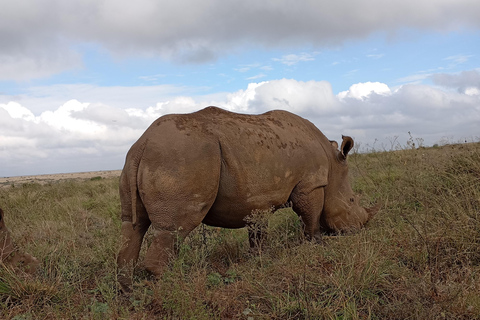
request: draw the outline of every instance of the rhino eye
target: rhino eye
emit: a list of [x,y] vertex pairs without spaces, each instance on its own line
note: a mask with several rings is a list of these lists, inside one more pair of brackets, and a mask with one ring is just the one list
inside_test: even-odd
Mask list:
[[355,199],[352,197],[351,199],[350,197],[350,202],[353,203],[354,203]]

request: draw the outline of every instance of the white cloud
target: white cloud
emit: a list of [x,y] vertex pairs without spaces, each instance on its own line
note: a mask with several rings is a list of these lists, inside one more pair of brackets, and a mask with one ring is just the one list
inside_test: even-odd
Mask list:
[[312,81],[304,82],[291,79],[283,79],[265,82],[261,85],[255,88],[255,98],[248,102],[252,111],[258,112],[262,112],[274,109],[281,109],[290,111],[301,114],[310,114],[316,116],[330,114],[336,111],[339,104],[332,91],[330,83],[323,81]]
[[424,139],[426,145],[430,145],[441,142],[444,137],[453,137],[449,142],[454,142],[466,139],[470,141],[479,139],[477,126],[480,121],[480,96],[470,96],[460,92],[454,92],[424,85],[417,85],[409,84],[401,87],[386,95],[378,94],[370,95],[362,99],[347,99],[341,100],[348,115],[344,120],[345,127],[360,130],[357,138],[365,144],[372,144],[373,136],[388,147],[388,140],[394,137],[400,137],[399,142],[404,142],[408,139],[407,132],[411,132],[415,137]]
[[397,83],[405,84],[407,83],[414,84],[418,84],[422,82],[422,80],[424,80],[432,76],[432,74],[430,73],[418,73],[420,74],[415,74],[404,77],[401,78],[396,80]]
[[258,83],[250,83],[246,90],[239,90],[236,92],[228,94],[225,101],[223,102],[225,105],[225,109],[232,111],[242,112],[246,113],[251,112],[251,113],[256,112],[249,108],[253,101],[255,101],[257,93],[257,88],[258,88],[268,83],[266,82],[262,82]]
[[432,81],[436,84],[448,88],[452,88],[462,92],[468,91],[473,93],[475,88],[480,90],[480,69],[476,70],[462,71],[461,73],[449,74],[445,73],[441,73],[435,74],[431,76]]
[[246,78],[246,80],[255,80],[263,78],[267,77],[266,76],[266,75],[262,73],[258,74],[257,75]]
[[3,52],[0,47],[0,81],[5,80],[23,81],[38,78],[42,78],[68,70],[72,70],[82,68],[83,64],[80,54],[68,49],[60,48],[49,48],[49,51],[32,48],[32,51],[26,52],[18,51],[17,53]]
[[52,110],[63,104],[67,101],[76,100],[86,103],[99,103],[124,109],[135,108],[145,108],[156,105],[157,101],[166,101],[181,95],[189,95],[194,96],[204,92],[206,88],[200,87],[186,87],[171,85],[122,86],[110,86],[102,87],[89,84],[58,84],[47,86],[37,86],[29,87],[25,93],[16,96],[0,95],[0,104],[6,104],[12,101],[21,102],[23,107],[28,108],[33,114],[38,115],[47,110]]
[[[480,120],[480,96],[475,86],[465,92],[424,85],[405,85],[393,90],[381,83],[359,83],[351,86],[348,91],[335,95],[327,81],[312,81],[304,82],[291,79],[281,79],[266,82],[252,83],[244,90],[213,96],[179,96],[157,101],[149,106],[126,108],[124,104],[117,104],[113,101],[104,104],[98,96],[98,102],[88,102],[77,100],[68,100],[56,108],[44,111],[37,115],[19,101],[0,104],[0,176],[66,171],[117,169],[122,167],[126,152],[131,145],[157,117],[169,113],[182,113],[195,111],[210,105],[216,105],[232,111],[247,113],[260,113],[274,109],[289,110],[311,120],[330,139],[340,139],[342,134],[352,135],[361,146],[373,145],[377,141],[376,147],[384,145],[388,149],[392,139],[404,143],[408,140],[407,132],[425,140],[425,144],[430,145],[440,142],[445,137],[453,137],[454,141],[478,139],[478,124]],[[460,74],[456,80],[447,84],[473,84],[475,76],[464,77]],[[149,90],[136,90],[136,98],[141,99],[142,93]],[[100,93],[102,88],[95,88],[95,92]],[[104,91],[109,94],[110,87]]]
[[340,92],[337,96],[342,100],[346,98],[353,98],[363,100],[369,97],[373,93],[383,95],[387,95],[391,94],[390,88],[385,84],[377,82],[368,82],[364,83],[360,83],[352,85],[347,91]]
[[449,61],[453,62],[452,63],[451,67],[467,62],[469,59],[473,57],[473,55],[466,55],[458,54],[460,55],[450,56],[444,59],[444,60]]
[[139,79],[149,82],[155,82],[159,80],[160,78],[164,78],[167,76],[163,74],[156,74],[152,75],[140,76]]
[[169,101],[159,103],[153,108],[151,107],[146,110],[147,114],[151,115],[155,115],[155,119],[161,115],[173,113],[187,113],[192,112],[199,109],[198,103],[191,97],[177,97]]
[[354,69],[352,70],[351,70],[344,74],[343,77],[347,78],[351,78],[356,75],[359,71],[359,69]]
[[245,64],[247,65],[242,65],[235,69],[235,71],[242,73],[244,73],[256,68],[260,67],[260,64]]
[[12,101],[4,105],[0,105],[0,107],[4,109],[8,113],[11,118],[18,119],[30,120],[30,121],[34,119],[34,114],[28,109],[20,105],[19,103]]
[[[297,46],[319,48],[326,45],[339,45],[349,40],[364,38],[369,35],[380,32],[391,34],[400,29],[453,30],[480,27],[480,2],[468,0],[417,1],[409,0],[382,1],[372,0],[357,2],[342,0],[328,6],[322,1],[297,1],[293,9],[290,1],[271,1],[266,3],[250,0],[236,2],[217,0],[210,0],[206,3],[194,0],[174,1],[139,0],[134,2],[124,0],[82,1],[27,0],[23,1],[3,1],[0,17],[0,79],[22,80],[47,76],[82,66],[82,46],[94,46],[117,57],[136,56],[160,57],[178,62],[202,63],[213,60],[222,55],[234,53],[246,47],[268,48],[290,48]],[[307,55],[284,57],[279,60],[289,65],[314,58]]]
[[315,54],[304,53],[300,53],[302,54],[291,54],[285,55],[280,58],[274,58],[271,60],[279,62],[288,66],[291,66],[299,63],[300,62],[312,61],[315,60],[314,55]]
[[81,103],[75,100],[70,100],[56,110],[54,111],[46,111],[41,114],[37,121],[42,122],[57,130],[74,132],[78,134],[94,134],[102,129],[96,122],[79,119],[73,116],[75,113],[83,111],[90,104],[86,103]]
[[386,55],[384,54],[368,54],[367,57],[373,59],[380,59],[384,57]]
[[470,87],[469,87],[465,89],[465,94],[471,96],[475,96],[480,95],[480,88]]

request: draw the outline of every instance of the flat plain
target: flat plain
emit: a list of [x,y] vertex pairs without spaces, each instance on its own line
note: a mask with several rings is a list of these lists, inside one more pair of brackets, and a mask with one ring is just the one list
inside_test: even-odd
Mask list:
[[0,187],[9,187],[16,184],[22,184],[35,183],[43,185],[46,184],[66,180],[83,180],[90,179],[98,177],[102,178],[119,177],[122,170],[113,170],[111,171],[96,171],[88,172],[68,173],[50,174],[38,175],[22,176],[4,177],[0,177]]
[[[366,227],[358,232],[324,237],[320,242],[308,242],[303,235],[301,222],[289,207],[275,212],[258,212],[255,219],[268,222],[267,239],[261,248],[252,251],[249,247],[245,229],[230,230],[200,226],[180,245],[178,253],[161,279],[152,279],[142,268],[143,249],[134,276],[134,291],[129,297],[120,294],[116,278],[116,257],[120,244],[120,201],[118,193],[118,172],[90,173],[74,177],[70,175],[29,177],[18,180],[0,180],[0,206],[5,212],[5,219],[19,247],[41,260],[41,270],[32,276],[0,266],[0,319],[336,319],[480,319],[480,143],[471,143],[419,149],[411,143],[395,149],[352,154],[348,159],[353,190],[361,196],[365,206],[380,202],[383,208]],[[147,245],[151,240],[151,230],[144,239]]]

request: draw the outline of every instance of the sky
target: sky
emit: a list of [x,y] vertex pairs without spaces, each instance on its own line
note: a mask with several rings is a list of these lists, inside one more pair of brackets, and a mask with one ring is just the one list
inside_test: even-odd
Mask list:
[[313,122],[329,139],[340,141],[342,135],[353,136],[359,151],[390,150],[406,146],[409,139],[419,146],[480,141],[480,0],[335,0],[248,0],[236,1],[214,0],[138,0],[134,1],[114,0],[0,0],[0,172],[1,177],[42,174],[122,169],[128,149],[155,119],[168,113],[188,113],[213,105],[235,112],[257,114],[276,109],[291,111]]

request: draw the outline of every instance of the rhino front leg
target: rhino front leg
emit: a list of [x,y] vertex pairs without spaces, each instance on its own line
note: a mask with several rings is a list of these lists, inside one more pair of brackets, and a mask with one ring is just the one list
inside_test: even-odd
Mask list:
[[320,225],[320,218],[323,210],[324,200],[324,187],[313,188],[315,189],[306,192],[297,186],[292,193],[290,199],[293,204],[293,209],[301,218],[304,224],[304,233],[308,240],[321,240]]

